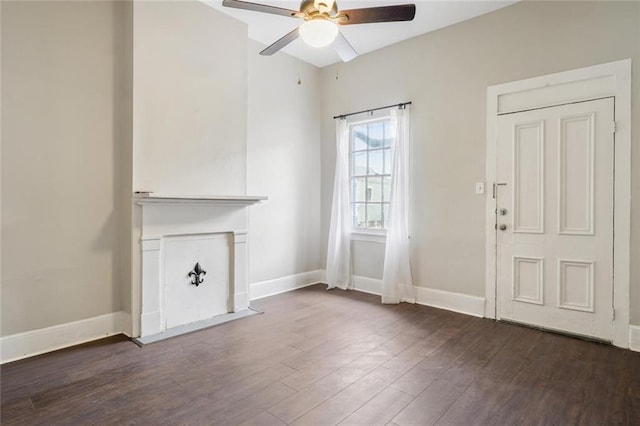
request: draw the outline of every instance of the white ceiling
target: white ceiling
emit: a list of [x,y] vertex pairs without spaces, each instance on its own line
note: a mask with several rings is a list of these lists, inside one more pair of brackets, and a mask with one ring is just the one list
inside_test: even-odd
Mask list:
[[[519,0],[489,1],[461,1],[447,0],[443,1],[409,0],[338,0],[338,9],[350,9],[397,4],[416,3],[416,15],[414,21],[406,22],[380,23],[345,26],[339,28],[360,55],[404,40],[491,12],[514,3]],[[222,7],[222,0],[202,0],[208,5],[248,24],[248,34],[250,38],[268,46],[301,24],[303,20],[270,14]],[[285,48],[284,52],[319,67],[325,66],[340,62],[339,58],[331,47],[318,49],[307,46],[298,39]],[[252,2],[277,6],[299,11],[300,0],[252,0]]]

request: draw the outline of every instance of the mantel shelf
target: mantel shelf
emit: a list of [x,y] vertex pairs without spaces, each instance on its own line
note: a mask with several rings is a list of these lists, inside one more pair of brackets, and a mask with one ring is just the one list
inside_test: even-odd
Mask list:
[[135,193],[133,199],[134,203],[142,205],[147,204],[217,204],[252,205],[268,199],[268,196],[258,196],[240,195],[236,196],[224,195],[200,195],[196,196],[192,195],[163,194],[155,193]]

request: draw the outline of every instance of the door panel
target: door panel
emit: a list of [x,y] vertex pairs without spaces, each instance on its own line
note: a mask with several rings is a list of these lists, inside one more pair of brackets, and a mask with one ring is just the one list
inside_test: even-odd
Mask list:
[[544,128],[544,121],[538,121],[533,123],[519,124],[514,125],[513,156],[513,182],[514,186],[513,219],[513,232],[524,233],[544,233],[544,184],[544,146],[543,142]]
[[595,159],[594,140],[594,113],[569,117],[560,118],[560,132],[558,146],[559,217],[559,233],[567,235],[593,235],[594,195],[594,163]]
[[[497,181],[507,185],[498,187],[497,198],[497,261],[498,317],[547,328],[608,340],[612,339],[613,251],[613,98],[503,115],[498,120]],[[507,225],[503,231],[500,225]]]

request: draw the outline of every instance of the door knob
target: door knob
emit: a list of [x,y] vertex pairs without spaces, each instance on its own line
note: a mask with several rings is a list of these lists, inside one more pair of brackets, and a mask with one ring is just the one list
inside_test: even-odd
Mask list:
[[507,229],[507,225],[503,224],[501,224],[500,226],[499,224],[499,228],[502,232],[503,231]]

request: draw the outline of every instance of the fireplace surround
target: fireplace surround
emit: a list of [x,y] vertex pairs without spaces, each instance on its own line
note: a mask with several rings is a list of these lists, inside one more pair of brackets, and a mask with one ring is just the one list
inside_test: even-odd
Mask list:
[[157,194],[152,193],[134,195],[133,229],[132,337],[144,337],[156,335],[178,327],[208,320],[215,317],[244,310],[249,307],[248,256],[248,207],[268,198],[263,196],[189,196]]

